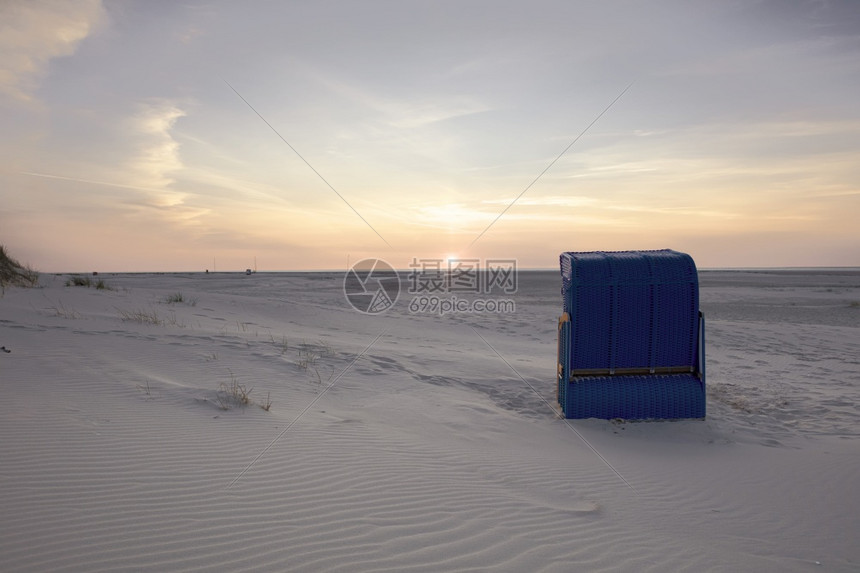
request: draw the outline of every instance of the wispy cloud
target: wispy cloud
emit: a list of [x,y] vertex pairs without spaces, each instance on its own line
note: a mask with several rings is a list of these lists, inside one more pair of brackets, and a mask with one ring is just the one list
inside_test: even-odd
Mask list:
[[408,98],[400,98],[387,94],[383,95],[373,89],[345,79],[320,67],[300,66],[307,77],[324,86],[337,96],[373,111],[381,120],[382,124],[399,129],[414,129],[444,121],[490,111],[493,107],[473,95],[442,92],[434,94],[430,93],[419,95],[410,93]]
[[[585,197],[566,197],[556,196],[543,198],[530,198],[517,203],[518,209],[510,211],[506,218],[528,227],[534,224],[551,221],[587,221],[593,224],[605,224],[613,222],[611,217],[600,215],[602,209],[597,199]],[[410,221],[419,225],[460,233],[473,233],[477,229],[484,226],[498,214],[498,205],[507,205],[511,200],[483,200],[478,205],[462,203],[447,203],[439,205],[424,205],[414,210]],[[587,211],[579,208],[588,207]]]
[[20,103],[29,103],[33,101],[34,93],[45,73],[48,62],[52,59],[73,54],[82,40],[89,36],[104,17],[104,11],[100,0],[83,0],[53,1],[34,0],[30,1],[9,1],[0,3],[0,93],[7,98]]
[[[516,202],[518,206],[529,207],[541,207],[545,206],[550,207],[568,207],[575,208],[589,205],[593,205],[598,202],[598,198],[572,195],[570,196],[556,196],[539,196],[523,198]],[[483,200],[481,203],[495,205],[506,205],[511,202],[511,198],[506,198],[502,199],[491,199]]]
[[140,104],[136,113],[127,120],[129,138],[135,145],[133,156],[127,161],[128,177],[142,187],[161,190],[152,195],[152,201],[155,206],[163,207],[180,205],[186,195],[171,188],[175,175],[184,167],[179,154],[180,146],[171,132],[176,121],[185,115],[184,111],[170,101],[153,101]]

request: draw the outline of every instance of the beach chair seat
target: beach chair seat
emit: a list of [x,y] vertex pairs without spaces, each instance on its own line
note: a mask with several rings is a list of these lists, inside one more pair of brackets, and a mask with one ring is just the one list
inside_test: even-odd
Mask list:
[[558,324],[558,401],[566,418],[676,419],[705,417],[704,317],[699,308],[698,277],[695,264],[689,255],[671,250],[652,251],[592,252],[565,252],[560,256],[562,283],[563,311]]

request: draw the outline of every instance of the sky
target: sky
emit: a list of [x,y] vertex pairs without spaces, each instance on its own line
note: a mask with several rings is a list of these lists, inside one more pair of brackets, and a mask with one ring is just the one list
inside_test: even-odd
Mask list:
[[0,11],[0,242],[18,259],[44,272],[101,271],[190,271],[343,269],[362,258],[381,258],[398,268],[433,259],[515,259],[520,268],[557,268],[559,252],[670,248],[689,253],[700,267],[860,266],[860,2],[853,0],[451,1],[62,1],[2,1]]

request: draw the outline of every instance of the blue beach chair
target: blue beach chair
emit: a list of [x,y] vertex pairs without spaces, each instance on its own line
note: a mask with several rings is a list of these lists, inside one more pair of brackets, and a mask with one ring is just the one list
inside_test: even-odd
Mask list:
[[699,308],[698,278],[695,263],[689,255],[671,250],[596,252],[567,252],[560,255],[564,311],[558,323],[558,401],[566,418],[652,419],[704,418],[706,414],[704,317]]

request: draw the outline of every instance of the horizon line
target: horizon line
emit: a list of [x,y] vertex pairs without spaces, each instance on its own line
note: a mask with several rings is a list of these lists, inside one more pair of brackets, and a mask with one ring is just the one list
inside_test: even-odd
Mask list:
[[[134,271],[116,270],[94,271],[35,271],[39,274],[52,275],[82,275],[97,276],[101,274],[240,274],[247,274],[247,270],[146,270]],[[833,270],[855,270],[860,271],[860,266],[838,265],[820,266],[737,266],[715,267],[698,267],[697,271],[752,271]],[[302,273],[332,273],[347,272],[349,268],[330,268],[328,269],[300,269],[260,270],[252,271],[251,274]],[[560,268],[554,267],[518,267],[516,272],[558,272]],[[416,269],[404,268],[396,268],[394,271],[407,273]],[[487,272],[487,269],[479,269],[478,272]]]

